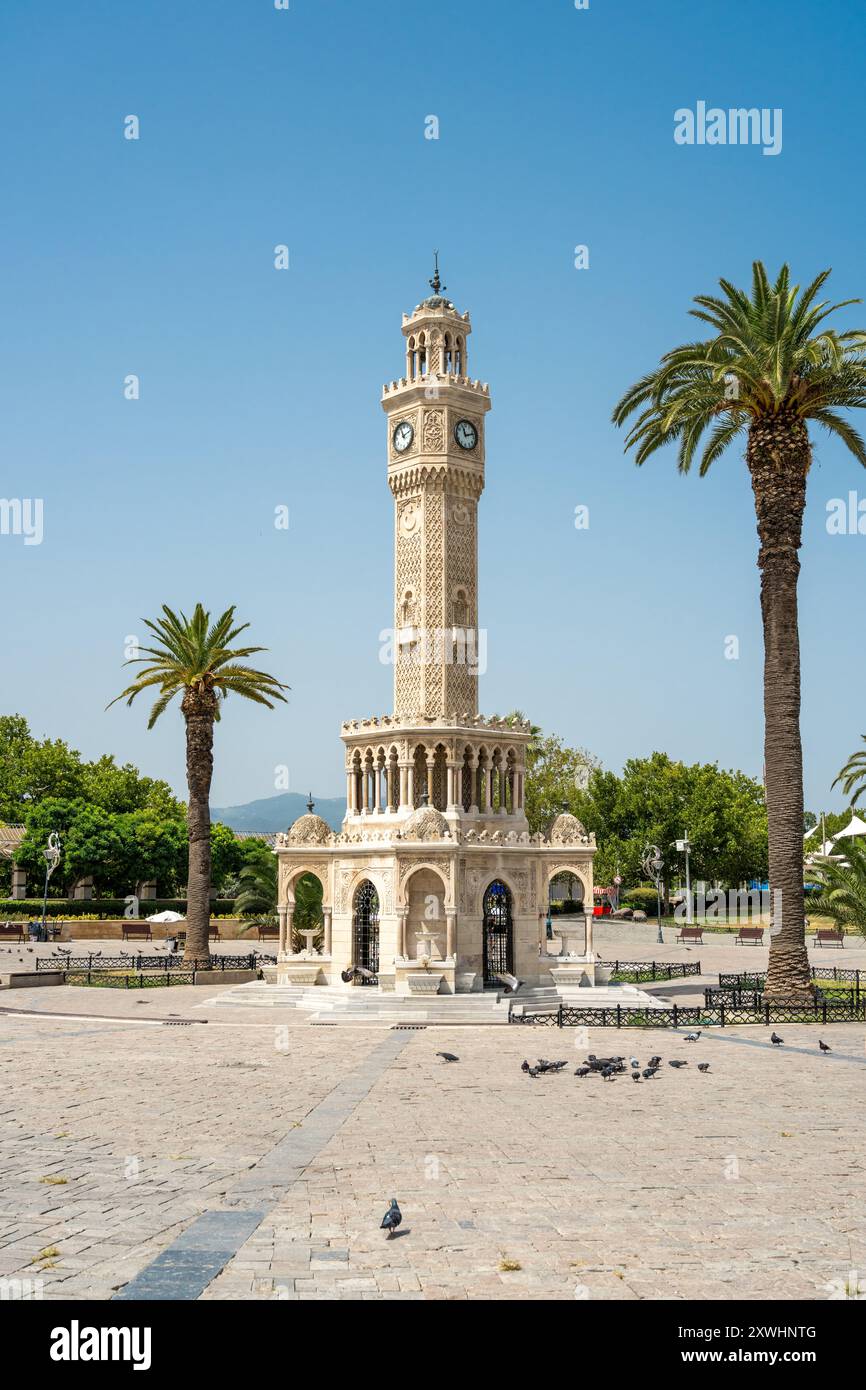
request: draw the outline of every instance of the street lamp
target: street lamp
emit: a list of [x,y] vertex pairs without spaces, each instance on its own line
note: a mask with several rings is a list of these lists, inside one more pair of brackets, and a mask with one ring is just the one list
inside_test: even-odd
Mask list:
[[690,864],[689,857],[691,846],[686,830],[684,838],[674,842],[677,852],[685,854],[686,913],[686,920],[687,924],[692,924],[692,904],[690,888]]
[[659,848],[653,844],[645,847],[642,865],[645,876],[654,879],[657,895],[657,911],[658,927],[657,944],[664,944],[662,928],[661,897],[661,890],[662,874],[664,867],[664,862]]
[[46,919],[48,886],[50,877],[58,866],[61,858],[61,844],[59,834],[55,832],[50,832],[45,850],[43,851],[46,862],[46,868],[43,899],[42,926],[41,936],[43,940],[47,940]]

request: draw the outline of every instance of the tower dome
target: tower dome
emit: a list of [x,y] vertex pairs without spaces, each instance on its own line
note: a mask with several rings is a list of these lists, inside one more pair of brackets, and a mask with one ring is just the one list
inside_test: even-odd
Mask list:
[[550,824],[547,833],[547,837],[551,843],[564,845],[584,842],[588,839],[586,829],[580,820],[569,812],[563,812],[556,816]]
[[401,833],[403,839],[424,841],[441,839],[450,837],[450,831],[447,820],[438,810],[431,806],[423,805],[413,812],[405,822]]

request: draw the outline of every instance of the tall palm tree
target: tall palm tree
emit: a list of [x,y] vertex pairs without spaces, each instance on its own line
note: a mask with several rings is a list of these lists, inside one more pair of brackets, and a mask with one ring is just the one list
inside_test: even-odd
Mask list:
[[274,700],[285,700],[284,687],[275,677],[245,665],[246,659],[266,648],[231,646],[249,624],[235,625],[233,605],[211,624],[210,614],[198,603],[191,619],[163,604],[161,619],[143,621],[156,642],[125,664],[145,664],[135,681],[110,703],[125,699],[128,705],[144,690],[154,686],[160,690],[147,722],[150,730],[175,696],[181,694],[181,708],[186,724],[186,763],[189,794],[188,819],[189,863],[188,867],[186,959],[203,959],[209,956],[208,932],[211,885],[210,792],[213,768],[213,724],[220,719],[221,704],[231,692],[272,709]]
[[636,413],[625,442],[640,467],[658,448],[677,441],[680,472],[688,472],[701,444],[699,472],[702,477],[733,441],[745,435],[745,457],[751,478],[757,518],[764,646],[765,777],[769,828],[770,884],[782,906],[772,922],[767,993],[793,997],[808,993],[809,969],[805,941],[802,840],[803,810],[797,581],[807,477],[813,455],[807,424],[813,421],[841,439],[858,461],[866,466],[865,442],[839,410],[866,406],[865,334],[861,330],[841,332],[824,325],[829,315],[856,299],[833,305],[816,299],[831,271],[824,271],[801,293],[784,265],[772,285],[762,263],[754,263],[751,295],[721,279],[722,296],[697,296],[691,313],[714,330],[711,337],[676,348],[623,396],[613,412],[614,423],[621,426]]

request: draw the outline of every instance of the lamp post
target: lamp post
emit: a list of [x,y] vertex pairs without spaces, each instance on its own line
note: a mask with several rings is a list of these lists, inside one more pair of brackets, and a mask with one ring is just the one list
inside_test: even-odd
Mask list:
[[49,879],[58,866],[61,856],[61,846],[59,834],[55,832],[50,832],[44,853],[46,864],[46,869],[44,885],[41,939],[47,940],[46,920],[47,908],[47,899]]
[[664,867],[664,862],[659,848],[653,844],[645,847],[642,867],[646,876],[654,879],[657,895],[657,911],[658,927],[657,944],[664,944],[662,928],[661,897],[661,890],[662,874]]
[[685,855],[685,877],[686,899],[686,920],[687,924],[692,924],[692,904],[690,888],[690,864],[689,857],[691,846],[686,830],[684,838],[674,842],[676,850]]

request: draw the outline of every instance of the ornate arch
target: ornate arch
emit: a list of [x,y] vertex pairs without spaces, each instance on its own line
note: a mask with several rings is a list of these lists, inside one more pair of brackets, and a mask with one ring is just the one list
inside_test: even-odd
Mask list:
[[445,907],[450,909],[455,906],[453,897],[452,876],[448,868],[443,867],[442,863],[434,860],[414,860],[400,865],[399,874],[399,881],[396,898],[397,910],[408,907],[408,885],[415,873],[422,870],[430,870],[440,878],[443,886]]

